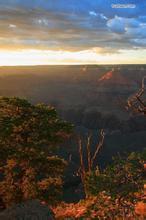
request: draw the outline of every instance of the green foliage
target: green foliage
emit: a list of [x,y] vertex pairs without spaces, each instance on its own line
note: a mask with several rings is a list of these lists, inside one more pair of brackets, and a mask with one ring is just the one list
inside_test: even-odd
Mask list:
[[132,219],[136,220],[140,219],[135,212],[133,203],[129,201],[125,200],[124,199],[120,205],[118,201],[118,200],[112,198],[104,192],[100,192],[97,196],[91,196],[85,199],[80,201],[77,203],[72,203],[66,204],[68,203],[62,203],[53,209],[56,219],[75,219],[79,220],[84,219],[95,219],[100,220],[104,219],[115,220],[123,220]]
[[137,214],[136,210],[137,204],[139,204],[139,209],[142,213],[144,210],[142,203],[137,202],[140,201],[143,194],[143,190],[144,172],[143,163],[146,158],[145,155],[145,150],[142,154],[136,153],[131,153],[128,157],[123,159],[122,157],[115,158],[113,164],[108,167],[101,173],[99,172],[98,167],[96,170],[86,174],[86,187],[88,191],[88,196],[84,200],[80,200],[77,204],[73,203],[68,204],[66,203],[62,203],[57,206],[53,210],[57,219],[111,219],[119,220],[126,219],[143,219]]
[[115,159],[114,160],[113,164],[106,168],[102,173],[96,172],[93,171],[89,177],[88,175],[86,181],[88,192],[89,190],[89,194],[93,195],[97,195],[99,192],[104,191],[108,193],[112,198],[129,198],[133,200],[135,198],[135,194],[136,192],[140,192],[143,188],[144,175],[143,160],[143,155],[145,154],[132,153],[125,159],[119,157]]
[[61,192],[63,171],[66,166],[66,162],[62,159],[54,155],[55,150],[64,140],[70,136],[72,129],[72,125],[60,119],[57,114],[55,109],[49,106],[42,104],[36,105],[32,105],[26,100],[15,98],[0,97],[0,102],[0,169],[1,173],[0,182],[0,196],[5,204],[8,206],[13,203],[33,198],[39,198],[49,202],[56,201]]

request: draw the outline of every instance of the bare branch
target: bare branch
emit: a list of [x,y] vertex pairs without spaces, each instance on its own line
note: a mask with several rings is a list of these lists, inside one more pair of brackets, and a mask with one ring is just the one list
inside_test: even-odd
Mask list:
[[86,177],[91,174],[92,169],[94,164],[94,162],[100,149],[103,144],[104,140],[104,136],[105,136],[103,129],[102,129],[100,133],[100,137],[99,142],[96,147],[96,149],[92,158],[91,153],[91,142],[92,134],[90,133],[87,137],[86,147],[87,153],[88,167],[86,168],[84,164],[84,158],[85,160],[83,153],[83,146],[81,137],[78,138],[79,151],[80,161],[80,168],[78,170],[77,175],[80,175],[82,183],[84,187],[84,191],[86,196],[88,196],[88,192],[86,186]]
[[95,152],[91,160],[91,167],[93,167],[94,162],[98,153],[100,149],[103,145],[105,134],[103,128],[100,133],[100,139],[98,144],[97,144]]
[[81,136],[78,141],[79,143],[79,148],[80,162],[80,170],[82,182],[84,181],[85,173],[85,168],[83,160],[83,154],[82,150],[83,152],[82,147],[82,143]]
[[127,102],[128,106],[128,108],[132,108],[134,112],[138,112],[146,114],[146,106],[145,101],[142,100],[142,97],[145,91],[145,83],[146,75],[144,78],[143,76],[141,87],[138,92],[130,97],[129,98]]
[[86,144],[87,152],[88,166],[88,171],[91,172],[91,155],[90,148],[91,142],[90,144],[91,140],[92,135],[90,135],[92,134],[88,135],[87,140],[87,146]]

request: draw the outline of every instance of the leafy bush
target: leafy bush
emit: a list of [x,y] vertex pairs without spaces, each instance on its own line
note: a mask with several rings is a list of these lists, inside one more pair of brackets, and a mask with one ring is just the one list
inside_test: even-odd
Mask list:
[[142,154],[134,153],[130,154],[126,159],[119,158],[115,159],[113,164],[105,169],[104,173],[100,173],[98,169],[91,174],[87,176],[86,181],[86,185],[88,192],[89,196],[85,199],[75,204],[73,203],[70,204],[62,203],[53,209],[57,219],[90,219],[109,219],[120,220],[125,219],[130,220],[134,219],[136,220],[141,219],[139,215],[137,215],[136,210],[137,204],[142,205],[137,201],[141,201],[141,197],[143,193],[144,172],[143,163],[146,157],[145,156],[146,150]]
[[143,157],[144,153],[142,154],[135,153],[131,153],[128,157],[124,159],[119,156],[119,157],[115,158],[113,163],[109,166],[101,173],[94,171],[93,171],[89,177],[88,175],[86,181],[88,192],[89,190],[89,194],[94,195],[102,191],[105,191],[113,198],[125,199],[130,198],[133,200],[135,197],[135,192],[139,192],[143,189],[144,173],[144,169],[143,165],[144,159]]
[[1,172],[0,177],[0,196],[6,207],[14,203],[20,202],[24,200],[35,198],[45,200],[51,203],[56,201],[60,195],[62,184],[62,177],[66,162],[62,159],[54,155],[55,150],[64,140],[70,136],[72,129],[72,125],[60,119],[57,114],[55,109],[49,106],[43,104],[35,105],[31,105],[27,100],[16,98],[11,98],[1,97],[0,100],[0,169]]
[[86,220],[95,219],[109,219],[120,220],[127,219],[125,220],[139,219],[135,212],[134,208],[134,204],[127,200],[123,200],[121,204],[119,204],[117,200],[112,198],[104,192],[100,192],[97,196],[92,196],[75,204],[73,203],[70,204],[62,203],[53,209],[56,219],[80,219],[88,219]]

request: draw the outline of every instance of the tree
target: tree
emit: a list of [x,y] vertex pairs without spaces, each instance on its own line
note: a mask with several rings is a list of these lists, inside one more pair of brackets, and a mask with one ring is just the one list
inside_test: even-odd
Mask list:
[[133,114],[134,113],[138,113],[146,115],[146,104],[144,99],[142,98],[144,94],[145,90],[145,83],[146,75],[144,78],[143,76],[141,87],[138,91],[139,92],[137,92],[128,98],[127,105],[128,106],[126,108],[130,109],[128,108],[132,109]]
[[[146,115],[146,100],[144,99],[143,98],[145,90],[145,82],[146,76],[144,76],[142,80],[142,84],[141,87],[137,93],[130,97],[129,98],[127,102],[128,106],[127,107],[132,109],[132,113],[137,113],[141,114]],[[146,205],[145,200],[143,203],[141,200],[141,202],[137,204],[136,209],[139,213],[140,214],[144,216],[146,216]],[[145,164],[146,158],[145,156],[143,163],[145,168]],[[144,185],[144,196],[145,194],[145,183]]]
[[90,194],[92,195],[96,195],[100,192],[102,191],[106,191],[110,196],[114,198],[124,199],[127,198],[132,199],[136,198],[134,193],[142,190],[143,186],[144,174],[143,162],[143,158],[144,152],[141,154],[136,153],[132,153],[126,158],[122,158],[119,156],[114,159],[113,163],[106,168],[102,173],[99,173],[95,171],[90,175],[87,182],[88,182],[87,188]]
[[72,125],[64,121],[59,118],[55,109],[50,106],[47,106],[43,104],[33,105],[26,100],[17,98],[13,98],[1,97],[0,101],[0,169],[1,173],[0,178],[0,196],[6,206],[29,199],[36,198],[50,202],[54,201],[55,202],[60,195],[62,184],[62,177],[64,169],[66,166],[66,162],[62,159],[56,156],[55,155],[55,150],[64,140],[70,136],[72,129]]
[[[105,136],[103,129],[100,132],[99,142],[97,144],[96,142],[95,150],[92,156],[91,148],[91,144],[92,136],[91,132],[87,137],[86,146],[86,158],[84,156],[83,151],[83,142],[80,136],[78,140],[79,147],[80,165],[79,171],[78,172],[81,178],[82,184],[84,188],[84,192],[86,197],[88,197],[89,193],[88,189],[87,188],[87,182],[88,178],[95,169],[95,161],[100,150],[103,145]],[[87,168],[84,163],[87,157]]]

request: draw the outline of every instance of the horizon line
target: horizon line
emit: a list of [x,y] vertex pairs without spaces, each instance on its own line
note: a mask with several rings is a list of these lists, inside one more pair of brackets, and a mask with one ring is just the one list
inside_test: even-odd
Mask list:
[[84,64],[36,64],[38,65],[33,64],[25,65],[26,64],[22,65],[0,65],[0,69],[2,67],[31,67],[46,66],[95,66],[93,65],[98,66],[105,66],[103,65],[108,66],[106,65],[110,66],[123,65],[127,66],[125,65],[146,65],[146,63],[126,63],[110,64],[107,63],[103,64],[98,64],[94,63],[96,64],[92,63],[94,64],[88,63],[90,64],[86,63]]

